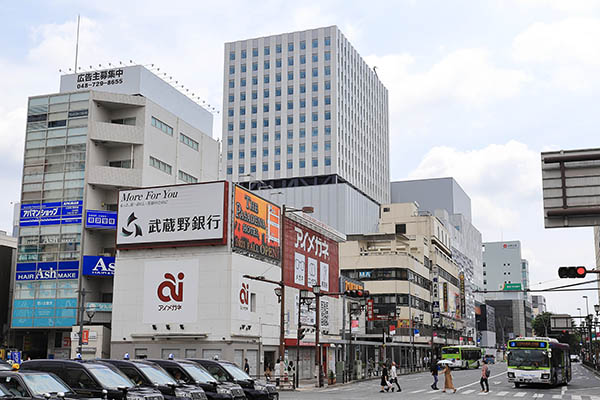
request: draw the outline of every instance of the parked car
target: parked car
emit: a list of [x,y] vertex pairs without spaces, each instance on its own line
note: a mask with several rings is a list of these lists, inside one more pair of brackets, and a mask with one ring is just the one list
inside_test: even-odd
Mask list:
[[489,364],[495,364],[495,357],[496,356],[487,354],[483,357],[483,361],[484,361]]
[[571,354],[570,357],[571,362],[580,362],[579,356],[575,354]]
[[187,385],[177,381],[158,365],[149,361],[137,360],[98,360],[111,365],[117,368],[138,386],[158,389],[163,395],[166,400],[175,400],[178,398],[186,398],[194,400],[205,400],[207,397],[203,389],[194,385]]
[[55,375],[43,372],[31,371],[23,371],[21,372],[4,370],[0,372],[0,398],[23,398],[45,400],[49,398],[77,399],[82,397],[74,392],[69,386]]
[[81,361],[44,359],[25,361],[21,366],[21,370],[50,372],[55,374],[64,381],[81,397],[105,397],[111,400],[164,400],[162,394],[157,389],[138,387],[125,375],[113,366],[98,361]]
[[226,399],[245,400],[246,398],[244,391],[239,385],[227,382],[218,382],[205,368],[198,364],[191,361],[183,360],[166,360],[154,359],[149,361],[155,362],[168,372],[174,378],[189,384],[194,384],[202,387],[209,399]]
[[232,362],[215,360],[189,359],[191,361],[198,363],[208,370],[218,381],[236,383],[242,387],[247,398],[251,400],[275,400],[279,399],[279,395],[274,385],[264,384],[258,383],[236,365]]

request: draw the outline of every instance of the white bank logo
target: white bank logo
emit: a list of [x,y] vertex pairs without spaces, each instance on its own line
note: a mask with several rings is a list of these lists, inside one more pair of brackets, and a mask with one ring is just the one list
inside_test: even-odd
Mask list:
[[114,276],[115,270],[115,257],[97,256],[84,256],[83,261],[83,274],[89,276]]

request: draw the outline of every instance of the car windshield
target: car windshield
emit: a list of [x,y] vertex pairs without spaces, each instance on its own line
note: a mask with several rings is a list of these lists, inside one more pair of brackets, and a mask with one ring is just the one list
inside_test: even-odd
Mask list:
[[508,355],[508,366],[516,368],[523,367],[537,368],[544,367],[549,367],[549,359],[547,353],[547,351],[538,349],[511,349]]
[[233,364],[223,363],[222,366],[237,380],[251,380],[252,378],[242,370]]
[[187,373],[191,375],[194,380],[201,383],[215,383],[217,382],[213,376],[207,371],[203,368],[194,364],[182,363],[181,365]]
[[442,354],[453,354],[451,355],[459,354],[459,349],[455,347],[451,347],[447,348],[442,348]]
[[88,365],[89,372],[104,386],[108,388],[117,388],[122,387],[131,388],[135,386],[125,375],[110,368],[102,365]]
[[142,372],[151,382],[155,384],[164,385],[175,384],[173,378],[168,375],[168,373],[161,368],[146,364],[137,364],[137,366]]
[[22,374],[22,377],[25,382],[30,390],[36,395],[43,395],[46,393],[58,393],[60,392],[67,393],[71,391],[69,387],[64,383],[60,381],[52,375],[48,374],[43,374]]

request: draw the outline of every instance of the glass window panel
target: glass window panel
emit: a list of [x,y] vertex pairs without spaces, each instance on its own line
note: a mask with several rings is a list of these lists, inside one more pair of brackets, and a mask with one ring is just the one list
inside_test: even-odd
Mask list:
[[71,199],[72,198],[83,197],[83,188],[79,189],[65,189],[64,192],[64,197],[67,198]]
[[25,202],[38,202],[41,197],[41,192],[32,192],[28,193],[24,193],[22,197],[22,201]]
[[86,91],[86,92],[75,93],[70,95],[70,101],[72,102],[89,99],[89,92]]
[[23,178],[23,182],[40,182],[42,179],[43,175],[41,174],[37,174],[33,175],[25,175]]
[[87,134],[87,125],[86,127],[82,127],[72,128],[68,129],[68,135],[71,136],[83,135]]
[[64,174],[64,178],[67,179],[83,179],[84,177],[84,171],[70,171],[72,172],[67,172]]
[[62,104],[58,104],[50,105],[48,109],[49,112],[58,112],[67,111],[68,109],[68,104],[66,103],[60,103]]
[[39,233],[39,226],[35,226],[31,227],[21,227],[19,231],[22,236],[27,236],[38,235]]
[[63,163],[60,163],[56,164],[48,164],[45,169],[46,169],[46,172],[52,172],[50,173],[58,172],[62,172],[64,169],[64,165]]
[[68,102],[69,100],[69,96],[67,93],[66,95],[62,95],[54,96],[50,97],[50,104],[63,103]]
[[59,154],[61,155],[48,156],[46,157],[45,162],[48,164],[55,164],[64,163],[64,158],[65,158],[64,154]]
[[26,140],[31,141],[29,140],[34,140],[45,139],[46,131],[39,131],[35,132],[31,132],[27,133],[27,135]]
[[44,189],[47,190],[58,189],[62,189],[63,187],[63,182],[61,181],[57,181],[53,182],[46,182],[44,185]]
[[84,170],[85,168],[85,163],[83,162],[72,162],[70,163],[66,163],[65,166],[65,171],[77,171]]
[[48,115],[48,121],[59,121],[66,120],[68,116],[68,113],[66,112],[58,112],[56,113],[52,113]]
[[80,127],[87,127],[87,118],[80,118],[76,119],[73,119],[69,120],[68,126],[69,128]]
[[45,146],[45,140],[34,140],[32,141],[27,141],[26,143],[26,147],[24,148],[28,149],[41,148]]
[[62,197],[62,190],[51,190],[47,191],[44,191],[42,195],[44,200],[54,199],[58,199]]
[[66,138],[62,137],[64,138],[60,138],[48,139],[47,142],[47,146],[57,146],[64,145],[66,141]]
[[48,131],[48,138],[52,138],[65,137],[67,134],[67,130],[65,129],[56,129]]
[[60,225],[47,225],[45,226],[41,226],[40,229],[40,233],[41,235],[50,234],[56,234],[60,233]]
[[86,149],[86,145],[84,144],[77,144],[75,145],[67,145],[66,150],[67,153],[78,152],[85,152]]
[[65,181],[64,184],[64,188],[80,188],[84,186],[84,181],[82,180],[72,180],[68,181]]
[[37,157],[42,156],[45,154],[45,150],[43,149],[32,149],[34,150],[29,150],[25,151],[25,157]]
[[63,226],[59,229],[61,230],[63,234],[68,233],[80,233],[81,231],[81,225],[75,224],[69,224],[67,225],[61,225]]
[[88,109],[89,105],[89,102],[87,101],[78,101],[74,102],[73,99],[70,104],[70,110],[84,110]]
[[64,175],[62,172],[60,173],[47,173],[44,175],[44,179],[45,181],[49,181],[62,180]]
[[48,103],[48,97],[40,97],[38,98],[30,98],[29,101],[29,106],[47,105]]
[[[72,144],[79,144],[84,143],[87,141],[87,137],[85,136],[77,136],[75,137],[69,137],[67,141],[67,144],[71,145]],[[50,141],[49,139],[48,141]]]
[[41,190],[41,183],[35,183],[31,184],[24,184],[23,187],[23,192],[28,192],[37,191]]
[[65,151],[65,147],[63,146],[59,146],[61,147],[47,147],[46,150],[46,155],[59,154],[64,153]]

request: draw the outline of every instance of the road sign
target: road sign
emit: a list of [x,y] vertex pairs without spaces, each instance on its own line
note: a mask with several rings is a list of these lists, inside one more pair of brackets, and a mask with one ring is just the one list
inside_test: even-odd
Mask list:
[[520,283],[505,283],[502,290],[505,291],[521,291],[522,289],[522,284]]

